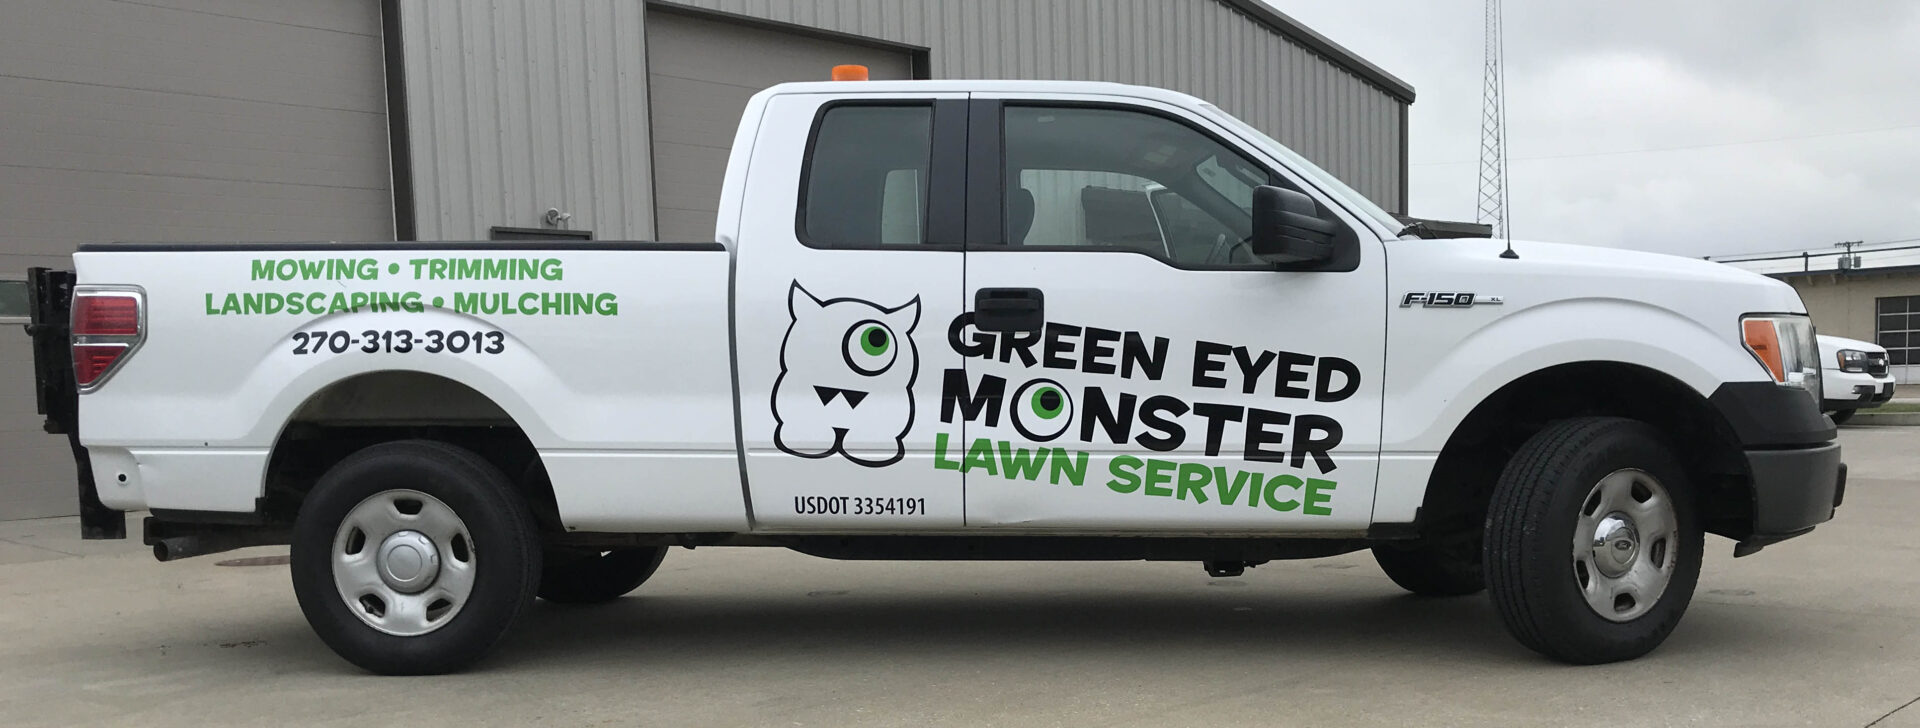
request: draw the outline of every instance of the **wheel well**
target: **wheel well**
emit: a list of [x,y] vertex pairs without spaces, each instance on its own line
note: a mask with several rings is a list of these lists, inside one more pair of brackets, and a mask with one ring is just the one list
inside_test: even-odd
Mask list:
[[1751,531],[1752,500],[1751,481],[1743,451],[1727,422],[1702,395],[1669,375],[1641,366],[1616,362],[1578,362],[1542,369],[1509,383],[1482,401],[1458,426],[1442,450],[1429,481],[1419,519],[1421,535],[1445,533],[1448,529],[1484,524],[1487,505],[1501,470],[1525,441],[1552,421],[1581,416],[1620,416],[1652,424],[1666,436],[1699,495],[1706,531],[1741,540]]
[[273,446],[266,474],[260,514],[270,522],[292,523],[307,493],[327,470],[350,454],[379,443],[407,439],[431,439],[470,449],[502,470],[522,493],[543,530],[561,531],[556,499],[538,452],[512,417],[485,395],[460,382],[428,373],[382,370],[337,381],[314,394],[295,411]]

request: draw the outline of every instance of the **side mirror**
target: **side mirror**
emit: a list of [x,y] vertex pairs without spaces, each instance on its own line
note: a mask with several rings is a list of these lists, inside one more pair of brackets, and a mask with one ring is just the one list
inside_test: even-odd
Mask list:
[[1253,233],[1249,242],[1252,253],[1262,260],[1279,265],[1297,266],[1331,262],[1335,253],[1335,236],[1339,228],[1338,222],[1320,216],[1315,202],[1305,194],[1274,186],[1259,186],[1254,189],[1252,200]]

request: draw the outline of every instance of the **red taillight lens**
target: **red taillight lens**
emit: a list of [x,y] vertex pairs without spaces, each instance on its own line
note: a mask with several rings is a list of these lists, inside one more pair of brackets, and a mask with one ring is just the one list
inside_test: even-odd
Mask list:
[[72,346],[76,383],[83,387],[91,385],[100,379],[130,348],[127,344],[80,344]]
[[86,286],[77,286],[72,300],[71,347],[75,381],[83,393],[102,385],[144,340],[144,298],[141,292],[130,287]]
[[99,294],[93,295],[77,296],[73,302],[72,334],[76,336],[140,336],[140,302],[138,298],[128,295]]

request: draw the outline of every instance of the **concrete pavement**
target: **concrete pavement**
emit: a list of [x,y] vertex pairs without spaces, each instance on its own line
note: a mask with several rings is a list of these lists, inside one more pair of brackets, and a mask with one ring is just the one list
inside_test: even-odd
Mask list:
[[653,582],[611,606],[571,610],[541,603],[486,663],[466,675],[407,679],[366,676],[334,656],[307,630],[281,566],[219,566],[224,559],[281,554],[285,549],[259,549],[158,564],[136,542],[80,542],[72,519],[0,523],[0,725],[449,725],[1146,726],[1307,724],[1562,725],[1731,725],[1920,726],[1920,680],[1920,552],[1912,526],[1920,507],[1920,428],[1844,428],[1852,480],[1838,519],[1809,535],[1734,561],[1730,542],[1714,537],[1694,605],[1673,638],[1648,658],[1623,664],[1575,669],[1540,659],[1507,638],[1485,597],[1433,601],[1404,595],[1364,555],[1262,566],[1237,579],[1209,579],[1196,564],[848,563],[765,549],[675,550]]

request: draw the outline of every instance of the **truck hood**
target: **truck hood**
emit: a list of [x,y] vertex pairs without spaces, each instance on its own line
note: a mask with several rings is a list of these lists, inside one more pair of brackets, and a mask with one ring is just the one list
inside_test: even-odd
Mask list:
[[1503,259],[1500,254],[1508,242],[1486,238],[1453,238],[1449,240],[1421,240],[1418,246],[1435,246],[1456,262],[1478,261],[1474,268],[1501,277],[1557,279],[1573,288],[1559,288],[1563,294],[1590,292],[1649,302],[1686,302],[1700,298],[1712,298],[1721,303],[1739,303],[1743,313],[1807,313],[1807,307],[1788,284],[1737,267],[1690,257],[1591,246],[1514,240],[1513,249],[1520,259]]

